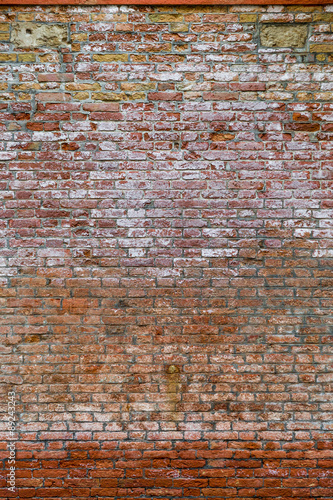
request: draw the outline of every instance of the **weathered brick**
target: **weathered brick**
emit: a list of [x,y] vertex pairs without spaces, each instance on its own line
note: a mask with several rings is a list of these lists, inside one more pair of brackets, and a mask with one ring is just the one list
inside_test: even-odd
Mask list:
[[[2,470],[1,498],[147,498],[174,499],[213,498],[332,498],[332,273],[332,147],[333,115],[331,8],[327,6],[133,6],[97,5],[0,8],[1,55],[0,110],[0,232],[1,377],[2,411],[7,412],[7,392],[15,389],[17,402],[16,493],[6,490],[6,470]],[[1,458],[8,459],[8,429],[1,425]],[[23,42],[24,29],[33,31]]]

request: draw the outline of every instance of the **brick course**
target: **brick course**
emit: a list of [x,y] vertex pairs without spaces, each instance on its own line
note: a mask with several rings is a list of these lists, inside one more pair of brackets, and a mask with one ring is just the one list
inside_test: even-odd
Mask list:
[[[1,388],[3,399],[15,387],[18,402],[17,493],[9,493],[2,473],[0,498],[77,499],[276,499],[333,499],[332,414],[332,256],[333,6],[285,6],[119,7],[114,6],[4,7],[0,8],[0,82],[1,286]],[[59,47],[45,41],[35,48],[15,47],[14,25],[24,23],[65,25],[69,40]],[[284,26],[307,25],[305,46],[261,46],[262,26]],[[1,457],[6,468],[6,428],[3,420]]]

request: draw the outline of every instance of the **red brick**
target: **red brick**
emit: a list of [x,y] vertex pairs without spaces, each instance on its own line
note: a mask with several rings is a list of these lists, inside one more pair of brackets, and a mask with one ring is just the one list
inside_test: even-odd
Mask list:
[[[287,47],[260,47],[261,27],[275,23],[288,27],[301,21],[307,28],[311,50],[328,43],[333,19],[328,7],[281,5],[273,7],[261,3],[260,8],[225,5],[119,8],[113,5],[51,6],[2,6],[0,27],[3,64],[0,107],[1,273],[1,390],[6,411],[6,393],[15,387],[17,416],[16,467],[17,493],[8,492],[2,470],[1,498],[92,498],[228,499],[333,497],[331,372],[332,246],[332,148],[333,110],[330,74],[332,55]],[[61,24],[71,35],[71,44],[19,49],[5,38],[11,23]],[[8,431],[1,430],[1,457],[6,460]]]

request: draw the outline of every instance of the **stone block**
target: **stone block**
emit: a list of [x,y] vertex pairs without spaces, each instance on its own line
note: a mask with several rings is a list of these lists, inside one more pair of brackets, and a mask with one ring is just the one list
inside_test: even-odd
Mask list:
[[54,47],[66,45],[68,40],[67,26],[63,24],[50,24],[30,22],[19,22],[13,24],[11,36],[11,42],[18,48]]
[[260,41],[262,46],[267,47],[285,47],[300,48],[304,47],[307,39],[308,33],[308,29],[307,25],[301,24],[287,25],[289,24],[281,25],[265,25],[260,26]]

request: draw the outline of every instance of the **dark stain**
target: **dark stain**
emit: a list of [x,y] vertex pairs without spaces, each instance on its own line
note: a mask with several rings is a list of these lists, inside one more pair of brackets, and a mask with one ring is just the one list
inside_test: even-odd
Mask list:
[[123,308],[130,307],[130,306],[126,300],[120,299],[117,304],[116,307]]

